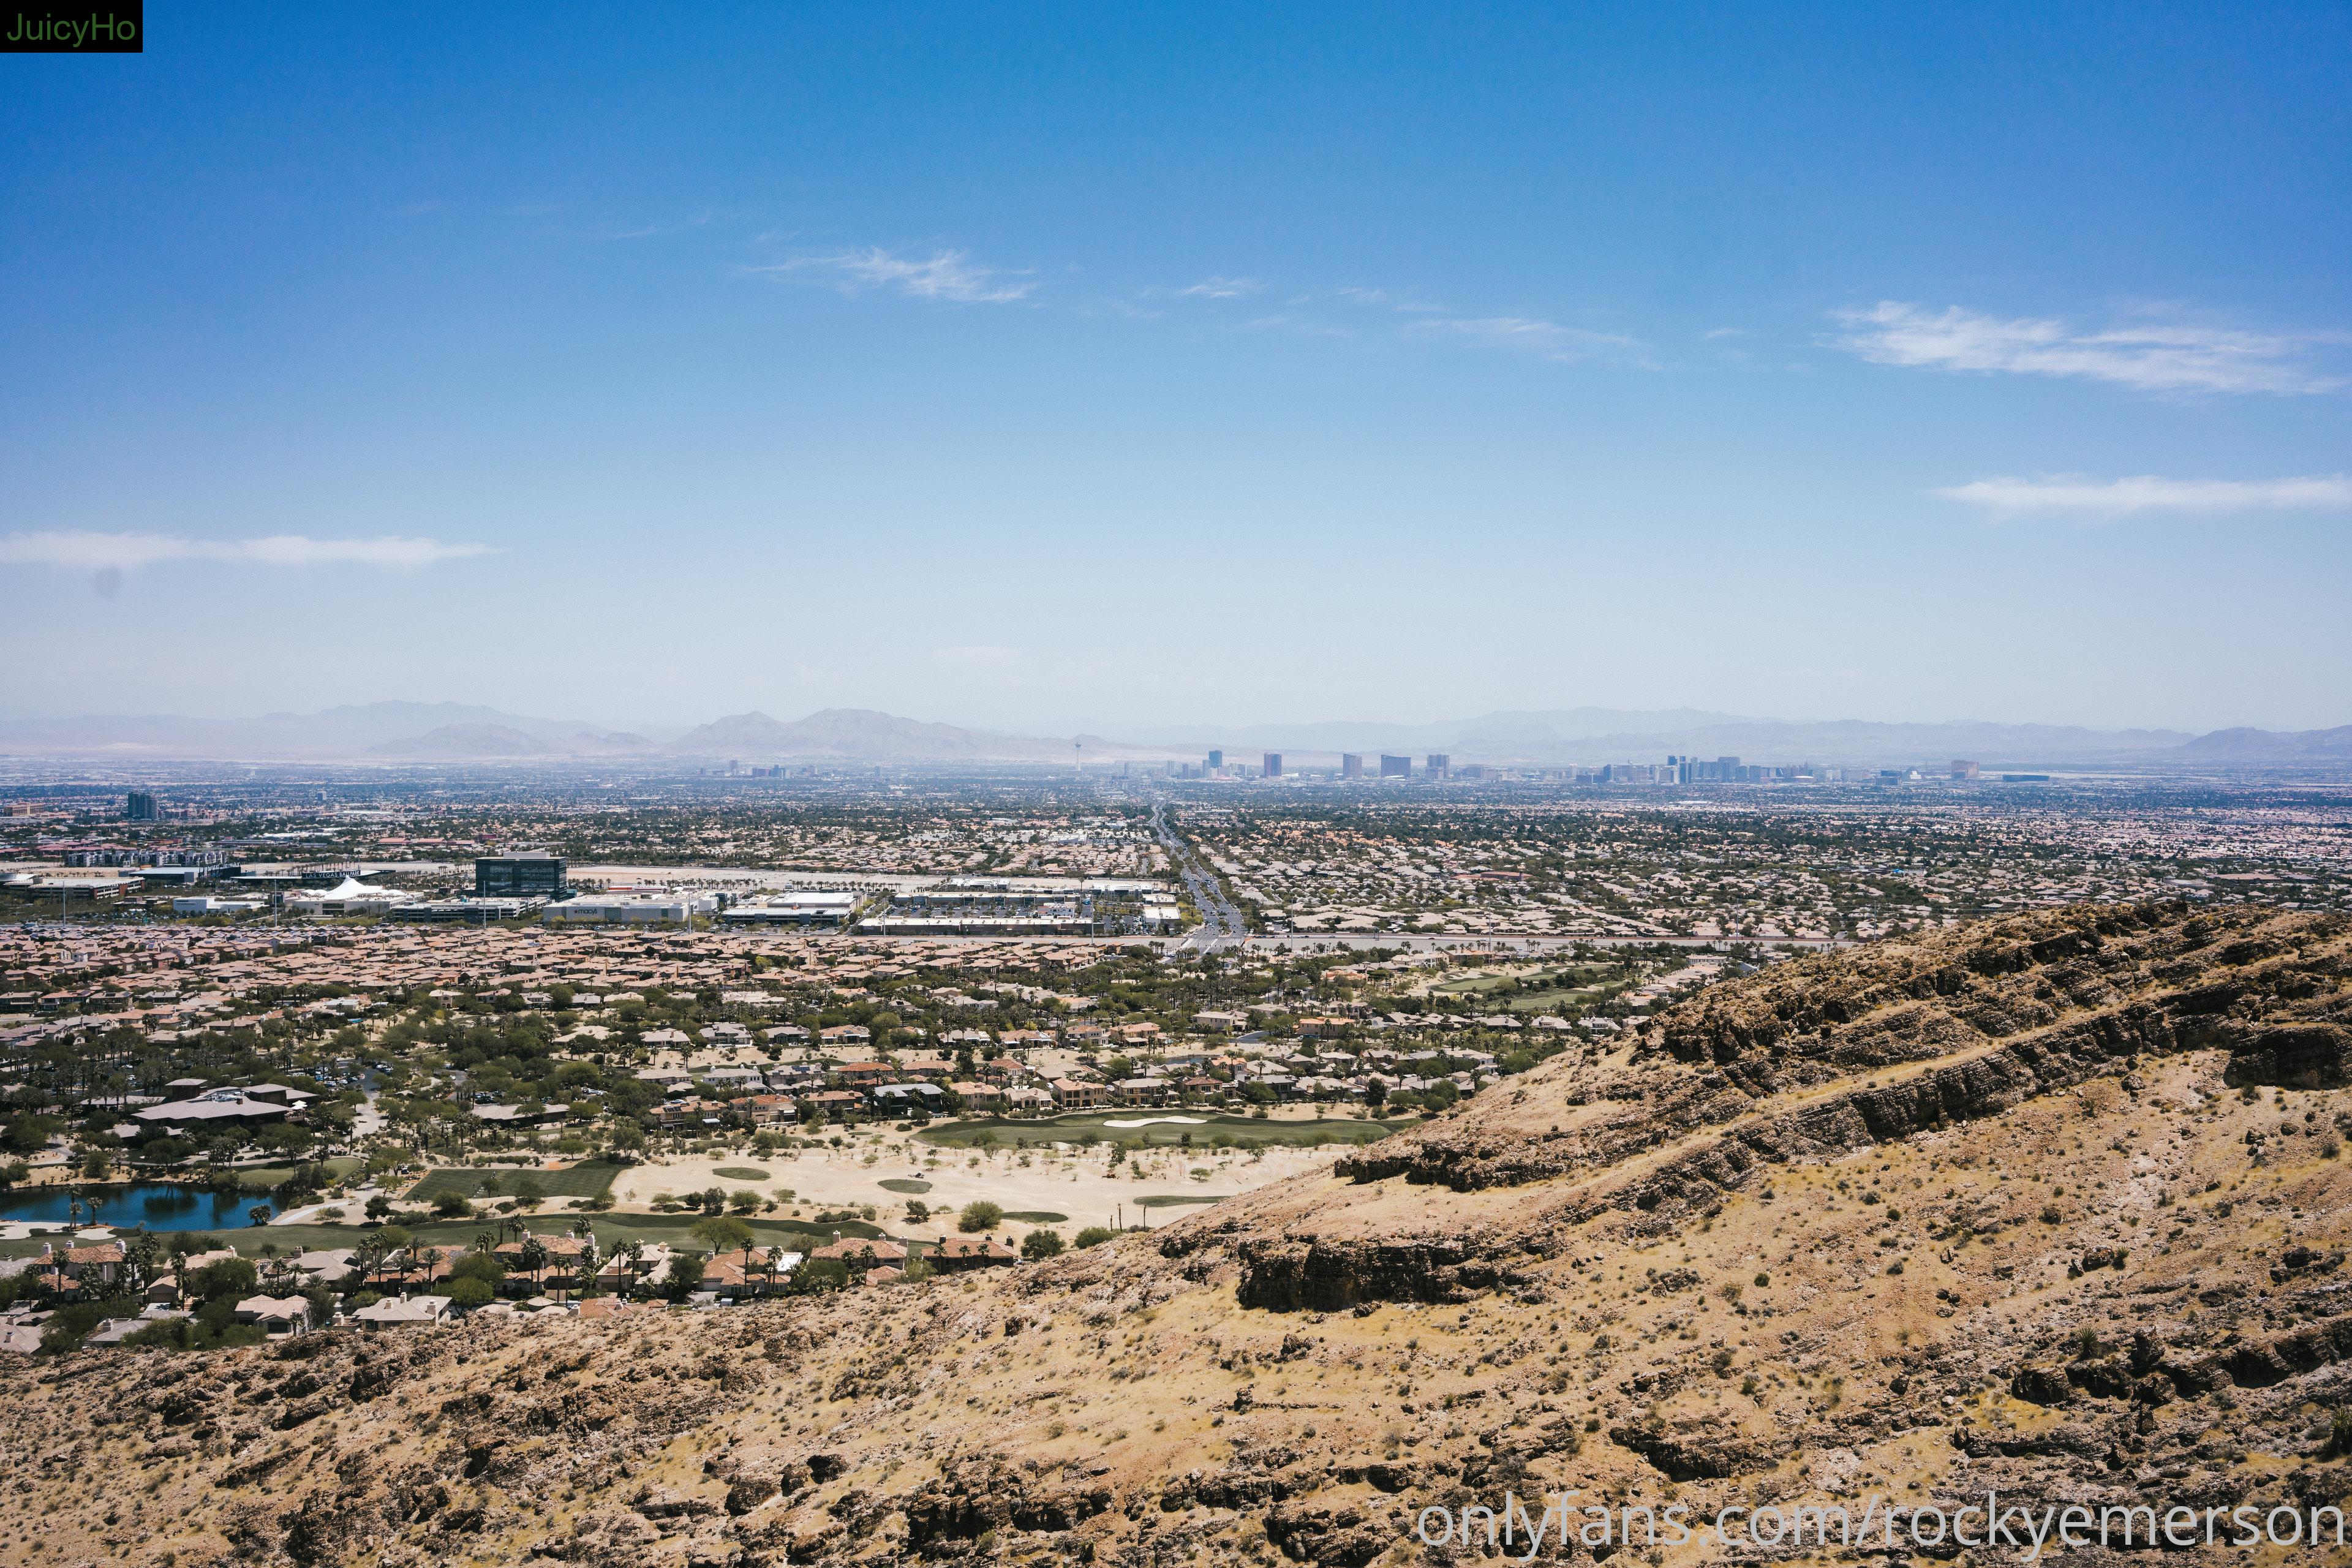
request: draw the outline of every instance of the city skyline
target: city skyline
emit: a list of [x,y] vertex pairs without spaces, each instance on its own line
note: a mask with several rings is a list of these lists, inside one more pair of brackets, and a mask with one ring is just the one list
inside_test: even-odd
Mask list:
[[2352,310],[2343,273],[2352,33],[2341,16],[2273,8],[2225,18],[1990,11],[1843,26],[1686,11],[1371,19],[1222,11],[1166,19],[938,9],[898,22],[740,11],[632,28],[625,62],[593,43],[623,15],[589,8],[558,24],[512,20],[478,54],[357,15],[289,17],[257,37],[198,11],[160,26],[142,56],[13,58],[5,122],[25,152],[0,178],[0,319],[2,714],[257,713],[384,700],[457,700],[625,724],[656,715],[869,708],[1021,734],[1602,705],[1862,719],[2303,730],[2347,721]]
[[[1008,766],[1057,774],[1111,767],[1171,776],[1270,777],[1335,771],[1342,778],[1408,776],[1418,748],[1423,778],[1444,775],[1454,760],[1510,773],[1607,783],[1675,778],[1656,762],[1724,764],[1684,771],[1679,782],[1788,782],[1918,768],[1973,780],[1979,762],[1996,771],[2055,767],[2144,776],[2333,769],[2352,760],[2352,726],[2285,732],[2238,726],[2202,733],[1965,721],[1890,724],[1853,721],[1801,721],[1683,709],[1648,711],[1601,709],[1498,711],[1417,724],[1357,719],[1285,724],[1136,727],[1044,737],[929,722],[870,710],[828,709],[787,721],[754,710],[692,724],[673,721],[612,728],[579,719],[521,715],[478,706],[389,702],[222,721],[174,716],[0,719],[0,756],[21,773],[93,766],[163,777],[175,765],[342,764],[367,773],[463,770],[476,764],[538,763],[548,777],[707,772],[715,761],[761,777],[876,763],[932,771]],[[1224,754],[1264,748],[1261,764],[1227,770]]]

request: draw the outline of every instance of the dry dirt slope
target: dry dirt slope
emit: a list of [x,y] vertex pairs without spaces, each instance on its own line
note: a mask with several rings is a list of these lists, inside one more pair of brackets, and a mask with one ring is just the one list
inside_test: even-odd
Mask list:
[[[2352,928],[2315,916],[2084,907],[1796,963],[1703,995],[1608,1055],[1562,1058],[1339,1168],[1045,1268],[720,1314],[466,1327],[367,1342],[339,1333],[203,1359],[92,1352],[0,1372],[6,1493],[0,1560],[37,1562],[755,1563],[957,1559],[1174,1564],[1287,1557],[1328,1565],[1448,1558],[1410,1539],[1418,1510],[1564,1489],[1710,1515],[1726,1503],[1888,1494],[1906,1505],[1999,1491],[2022,1503],[2333,1504],[2352,1486],[2327,1441],[2331,1413],[2352,1405],[2347,1182],[2336,1123],[2352,1067]],[[2243,1560],[2226,1543],[2187,1555]]]

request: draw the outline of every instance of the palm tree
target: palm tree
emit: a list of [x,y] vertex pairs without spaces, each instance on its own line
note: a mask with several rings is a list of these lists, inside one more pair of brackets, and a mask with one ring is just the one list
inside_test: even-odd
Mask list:
[[550,1250],[540,1237],[526,1231],[518,1251],[517,1260],[519,1265],[529,1271],[532,1277],[534,1295],[538,1294],[544,1272],[551,1259]]
[[593,1229],[583,1223],[580,1227],[578,1236],[582,1247],[575,1273],[584,1295],[594,1295],[596,1277],[600,1263],[600,1255]]
[[142,1226],[133,1232],[125,1247],[129,1287],[134,1294],[142,1294],[156,1274],[162,1252],[162,1245],[158,1238]]
[[281,1254],[274,1243],[264,1243],[261,1247],[260,1280],[270,1289],[280,1289],[286,1278],[294,1268],[291,1258]]

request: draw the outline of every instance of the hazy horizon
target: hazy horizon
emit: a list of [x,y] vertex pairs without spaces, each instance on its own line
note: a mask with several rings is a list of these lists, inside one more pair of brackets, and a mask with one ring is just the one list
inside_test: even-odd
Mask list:
[[[208,723],[236,723],[283,719],[307,720],[339,711],[395,707],[465,710],[549,723],[575,723],[599,731],[641,733],[658,739],[720,720],[756,714],[788,723],[827,712],[874,712],[922,723],[1003,734],[1055,737],[1092,734],[1111,740],[1171,741],[1182,734],[1318,728],[1413,729],[1476,722],[1492,718],[1582,711],[1615,712],[1639,721],[1633,732],[1673,728],[1654,721],[1687,714],[1691,727],[1717,723],[1819,725],[1847,723],[1925,726],[1977,724],[2083,730],[2105,733],[2155,731],[2193,735],[2218,730],[2264,726],[2227,723],[2205,726],[2102,724],[2063,720],[2023,720],[1983,712],[1883,718],[1850,713],[1736,712],[1686,703],[1652,710],[1596,701],[1514,708],[1468,703],[1454,712],[1391,714],[1307,713],[1297,717],[1216,717],[1170,721],[1095,716],[1065,716],[1028,726],[979,721],[953,712],[903,711],[856,703],[825,703],[816,707],[752,707],[724,711],[681,708],[676,712],[614,718],[589,712],[532,712],[496,702],[461,699],[373,698],[308,708],[202,712],[177,710],[22,710],[0,707],[0,723],[42,723],[81,719],[186,720]],[[2297,729],[2327,730],[2341,725],[2315,724]]]
[[231,719],[155,716],[0,720],[0,758],[18,764],[167,768],[176,763],[310,764],[439,768],[504,763],[635,772],[729,758],[740,763],[877,763],[927,767],[1008,764],[1066,771],[1074,763],[1199,763],[1221,747],[1229,763],[1255,769],[1260,752],[1283,757],[1290,772],[1338,766],[1344,753],[1408,756],[1517,769],[1580,768],[1669,757],[1728,758],[1776,769],[1924,767],[1940,773],[1957,758],[1995,773],[2056,768],[2201,774],[2216,770],[2340,770],[2352,761],[2352,726],[2285,733],[2242,728],[2210,732],[2006,724],[1980,719],[1890,724],[1847,719],[1805,721],[1682,709],[1643,712],[1595,708],[1487,712],[1417,722],[1367,719],[1262,723],[1087,724],[1056,733],[970,727],[863,709],[826,709],[811,714],[749,712],[610,726],[577,716],[528,715],[482,706],[395,701]]

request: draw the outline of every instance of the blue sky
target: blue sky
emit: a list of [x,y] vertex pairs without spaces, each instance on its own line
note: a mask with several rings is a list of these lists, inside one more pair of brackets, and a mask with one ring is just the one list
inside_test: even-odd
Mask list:
[[1495,708],[1685,705],[1779,716],[2306,727],[2352,722],[2352,14],[2340,7],[1574,8],[931,7],[427,9],[163,5],[139,57],[0,57],[0,711],[242,713],[389,698],[467,700],[619,723],[856,705],[1010,729],[1461,715]]

